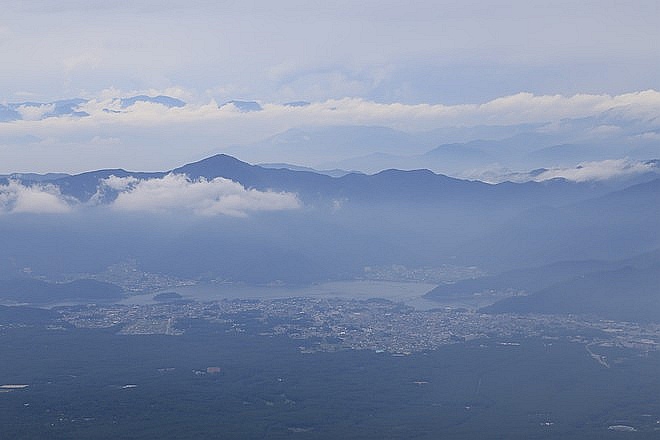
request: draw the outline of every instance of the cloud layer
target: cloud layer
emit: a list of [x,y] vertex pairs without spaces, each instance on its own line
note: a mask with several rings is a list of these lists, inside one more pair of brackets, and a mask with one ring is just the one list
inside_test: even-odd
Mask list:
[[475,179],[490,183],[513,182],[519,183],[533,181],[540,182],[560,178],[575,182],[594,182],[611,180],[612,181],[633,179],[648,173],[655,173],[656,177],[660,177],[660,168],[657,161],[636,161],[625,158],[599,161],[582,162],[577,167],[554,167],[538,172],[511,172],[511,170],[499,168],[478,170],[466,173],[462,177],[468,179]]
[[162,213],[180,213],[206,216],[223,215],[243,217],[252,212],[261,211],[275,211],[296,209],[301,206],[295,194],[263,191],[244,188],[241,184],[222,178],[191,180],[182,174],[168,174],[162,178],[139,180],[131,177],[127,178],[111,177],[102,183],[120,192],[111,206],[114,210]]
[[[146,170],[166,169],[218,152],[230,150],[241,158],[253,161],[271,161],[278,158],[243,155],[237,146],[248,145],[295,127],[355,125],[381,126],[409,132],[419,132],[450,127],[493,125],[542,124],[541,130],[553,135],[565,131],[572,136],[596,139],[621,135],[624,142],[644,142],[657,135],[660,110],[660,91],[649,90],[612,96],[606,95],[580,94],[571,96],[520,93],[477,104],[442,105],[434,104],[379,103],[358,98],[320,101],[301,106],[261,102],[261,111],[242,111],[234,105],[219,105],[214,100],[171,107],[154,102],[139,101],[124,108],[118,98],[93,98],[58,116],[52,116],[52,106],[21,107],[26,119],[0,123],[0,150],[3,160],[1,172],[34,171],[40,172],[51,171],[79,172],[91,169],[115,167]],[[309,151],[293,151],[296,163],[315,166],[319,163]],[[593,118],[592,126],[575,128],[562,123],[568,118]],[[354,156],[372,153],[376,151],[355,151]],[[627,140],[629,126],[637,130]],[[399,153],[404,156],[412,152],[403,150]],[[602,123],[596,118],[606,118]]]
[[537,175],[533,180],[538,181],[542,181],[557,178],[563,178],[568,180],[577,182],[602,181],[611,179],[626,178],[632,177],[650,172],[658,172],[658,168],[652,163],[630,161],[625,159],[618,160],[608,160],[593,162],[586,162],[581,164],[575,168],[558,168],[550,169]]
[[0,213],[16,213],[45,214],[59,214],[71,212],[74,200],[64,197],[60,192],[58,188],[52,185],[36,185],[26,186],[15,180],[10,180],[7,185],[0,185]]
[[[301,204],[295,194],[282,192],[259,191],[254,189],[246,189],[239,183],[223,178],[190,180],[187,176],[179,174],[168,174],[161,178],[147,179],[143,180],[132,177],[121,177],[111,176],[101,181],[97,193],[85,204],[74,198],[63,195],[57,186],[50,184],[38,184],[26,185],[16,180],[9,180],[6,185],[0,185],[0,214],[67,214],[79,209],[95,209],[101,206],[108,206],[115,211],[126,212],[145,212],[159,214],[165,213],[202,216],[214,216],[218,215],[244,217],[253,212],[290,210],[300,208]],[[108,201],[108,192],[117,197]]]
[[[379,125],[406,131],[432,130],[441,127],[550,122],[573,117],[588,117],[613,108],[636,115],[657,116],[660,85],[660,6],[656,0],[636,0],[634,7],[624,2],[569,1],[489,0],[447,0],[279,1],[139,0],[116,2],[96,0],[5,0],[0,18],[0,57],[3,61],[0,85],[0,122],[0,146],[0,172],[51,171],[76,172],[99,168],[164,169],[234,147],[254,143],[294,127],[314,125]],[[140,94],[173,96],[189,104],[178,109],[144,101],[124,106],[118,98]],[[218,106],[230,100],[257,100],[264,111],[247,112],[234,105]],[[80,97],[90,100],[72,113],[66,103],[52,104],[56,100]],[[292,156],[301,166],[322,164],[303,150]],[[313,104],[302,108],[279,105],[291,101],[308,101]],[[252,161],[279,159],[244,155],[233,149],[240,158]],[[374,151],[356,151],[357,157]]]

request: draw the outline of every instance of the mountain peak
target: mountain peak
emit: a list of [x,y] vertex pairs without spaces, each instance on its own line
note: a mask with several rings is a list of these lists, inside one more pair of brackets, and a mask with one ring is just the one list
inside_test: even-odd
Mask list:
[[209,157],[196,162],[190,163],[170,171],[179,174],[185,174],[194,179],[202,177],[210,178],[221,177],[230,178],[234,179],[238,174],[242,175],[246,171],[255,167],[232,156],[221,153]]
[[243,112],[250,112],[259,111],[263,110],[262,106],[258,102],[254,101],[230,100],[219,107],[224,107],[230,105],[234,106],[238,111]]
[[163,105],[170,108],[173,107],[181,107],[185,106],[185,102],[179,99],[168,96],[162,95],[154,96],[154,97],[146,95],[138,95],[133,97],[123,98],[119,101],[122,108],[129,107],[139,102],[143,102],[159,104]]

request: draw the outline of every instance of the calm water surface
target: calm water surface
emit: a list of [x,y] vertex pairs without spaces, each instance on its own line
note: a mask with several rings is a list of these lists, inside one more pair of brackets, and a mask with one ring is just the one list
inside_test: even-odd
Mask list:
[[[339,281],[316,284],[302,287],[272,286],[256,286],[237,283],[225,283],[203,284],[167,289],[182,295],[184,299],[199,301],[212,301],[224,299],[269,299],[293,297],[332,298],[340,298],[365,300],[371,298],[382,298],[397,302],[402,302],[421,310],[436,308],[441,305],[437,302],[426,300],[422,296],[436,286],[435,284],[421,283],[355,280],[357,281]],[[153,299],[154,293],[132,296],[121,301],[122,304],[151,304],[156,303]]]

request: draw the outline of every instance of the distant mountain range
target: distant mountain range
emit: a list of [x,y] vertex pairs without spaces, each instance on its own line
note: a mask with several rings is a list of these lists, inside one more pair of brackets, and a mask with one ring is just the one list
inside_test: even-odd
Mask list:
[[[660,157],[660,126],[657,118],[640,116],[616,107],[593,116],[541,122],[491,126],[485,125],[434,128],[424,131],[410,132],[392,127],[371,125],[294,125],[255,142],[219,145],[217,151],[238,156],[252,162],[281,163],[327,170],[354,170],[369,174],[389,169],[427,169],[450,176],[500,182],[506,180],[537,180],[551,178],[552,174],[572,176],[576,167],[603,168],[597,162],[617,160],[637,163]],[[175,110],[180,115],[190,110],[192,118],[199,108],[180,99],[164,95],[136,95],[101,101],[102,109],[96,100],[77,98],[45,102],[23,102],[0,104],[0,124],[26,120],[36,121],[52,118],[83,118],[95,116],[99,111],[109,114],[137,113],[136,104],[152,104]],[[240,113],[267,113],[273,109],[304,113],[310,102],[298,101],[268,105],[258,101],[232,99],[217,105],[217,109]],[[606,173],[584,174],[583,180],[605,180],[618,174],[626,179],[625,184],[642,182],[648,173],[659,176],[658,166],[634,167],[618,170],[610,165]],[[11,137],[6,135],[0,141],[18,145],[35,143],[41,139],[30,133]],[[536,175],[527,172],[544,168],[548,173]]]
[[[546,267],[512,272],[488,279],[473,280],[474,284],[483,286],[499,284],[499,288],[505,285],[523,286],[528,295],[508,298],[482,309],[486,312],[495,313],[503,312],[559,314],[589,314],[616,320],[660,322],[660,249],[624,260],[589,262],[567,262]],[[451,292],[451,286],[444,286],[428,294],[429,298]]]
[[[609,118],[586,118],[579,120],[564,120],[559,126],[523,124],[501,127],[478,126],[452,130],[442,129],[411,133],[386,127],[372,126],[330,126],[293,128],[255,143],[236,146],[225,151],[255,161],[265,162],[285,161],[298,164],[301,158],[314,157],[314,163],[310,164],[308,159],[306,164],[325,169],[350,169],[372,174],[389,168],[404,169],[416,169],[423,168],[454,176],[484,176],[488,173],[497,173],[494,179],[502,181],[500,176],[537,168],[572,168],[589,163],[616,159],[620,160],[639,161],[660,157],[660,145],[657,140],[660,129],[656,120],[633,123],[623,117],[617,118],[610,115]],[[606,121],[611,132],[604,136],[595,135]]]
[[584,314],[615,320],[660,322],[660,249],[623,260],[608,260],[564,261],[544,266],[512,270],[496,275],[460,281],[456,283],[440,285],[425,295],[427,298],[441,301],[493,292],[510,292],[515,295],[480,310],[490,313]]
[[[43,187],[49,201],[58,196],[69,209],[46,215],[10,211],[0,216],[3,245],[0,249],[0,278],[12,278],[27,272],[53,279],[68,273],[99,273],[111,265],[131,259],[145,272],[170,274],[182,278],[217,279],[258,283],[279,282],[294,284],[359,277],[366,266],[438,267],[444,264],[478,266],[493,273],[533,266],[542,267],[536,271],[504,274],[499,278],[473,281],[485,288],[514,288],[532,292],[585,273],[620,269],[589,260],[618,260],[660,248],[660,178],[613,191],[606,182],[572,182],[561,178],[537,182],[491,184],[453,178],[424,170],[386,170],[372,175],[351,173],[335,177],[313,171],[252,165],[227,155],[217,155],[167,171],[146,173],[114,169],[59,176],[16,175],[0,180],[10,197],[25,197],[25,203],[35,200],[35,191]],[[268,211],[238,211],[240,215],[200,215],[186,208],[193,199],[199,208],[215,204],[226,193],[205,193],[210,184],[194,184],[218,178],[240,183],[242,190],[214,183],[230,190],[228,201],[239,208],[281,194],[293,194],[298,201],[297,207]],[[133,206],[131,211],[115,209],[120,196],[124,198],[144,182],[157,186],[144,201],[150,209]],[[188,180],[166,181],[170,174],[185,174]],[[159,210],[157,203],[161,198],[169,204],[167,210]],[[457,283],[450,288],[475,289],[467,284]],[[107,184],[112,175],[120,180]],[[571,260],[579,263],[556,263]]]
[[[76,98],[49,102],[24,102],[0,104],[0,122],[8,122],[26,119],[41,119],[66,116],[73,117],[85,117],[91,115],[79,108],[90,101],[87,99]],[[103,110],[110,113],[120,113],[125,109],[139,103],[146,103],[162,105],[168,108],[178,108],[186,106],[186,102],[180,99],[163,95],[152,96],[146,95],[138,95],[134,96],[118,98],[120,111],[111,107]],[[263,110],[261,105],[255,101],[248,101],[230,100],[219,107],[231,105],[241,112],[257,111]],[[303,104],[293,102],[285,105],[294,106],[299,106]]]
[[[75,99],[60,100],[51,102],[24,102],[4,104],[0,104],[0,122],[7,122],[33,118],[41,119],[66,116],[73,117],[85,117],[90,115],[79,108],[89,100],[75,97]],[[161,95],[152,97],[145,95],[136,96],[119,99],[121,109],[126,108],[139,102],[153,103],[163,105],[167,107],[182,107],[186,103],[176,98]],[[119,110],[105,109],[109,112],[115,112]]]
[[8,280],[0,280],[0,300],[34,304],[50,304],[67,301],[78,301],[101,302],[114,301],[120,299],[123,291],[120,287],[112,284],[88,279],[83,279],[65,283],[52,283],[30,278],[17,278]]
[[[425,202],[451,202],[480,209],[487,207],[497,210],[500,204],[508,210],[513,204],[516,208],[568,203],[603,194],[610,190],[609,186],[590,183],[573,183],[560,178],[542,182],[534,182],[490,184],[448,177],[424,169],[406,171],[390,169],[372,175],[342,172],[336,177],[309,169],[297,169],[252,165],[225,154],[220,154],[164,172],[135,172],[118,169],[92,171],[74,175],[55,175],[15,174],[4,178],[5,183],[10,178],[17,179],[27,184],[47,180],[50,184],[58,187],[63,194],[85,202],[98,192],[101,182],[111,176],[124,178],[129,177],[142,180],[160,178],[168,174],[184,174],[192,179],[222,177],[239,183],[247,188],[290,192],[295,193],[304,200],[344,200],[348,202],[418,203]],[[106,193],[106,201],[111,201],[116,194]]]
[[521,296],[504,299],[482,310],[493,313],[503,313],[580,314],[593,315],[614,320],[639,322],[643,321],[660,322],[660,263],[646,268],[637,268],[626,266],[612,270],[589,273],[554,284],[527,296]]

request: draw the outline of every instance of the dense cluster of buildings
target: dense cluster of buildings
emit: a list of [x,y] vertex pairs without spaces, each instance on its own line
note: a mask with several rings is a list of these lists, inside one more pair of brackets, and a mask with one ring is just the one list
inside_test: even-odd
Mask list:
[[579,316],[491,314],[445,308],[426,311],[420,311],[403,304],[380,299],[362,301],[358,300],[298,297],[285,299],[227,300],[208,302],[177,302],[147,305],[93,305],[58,308],[59,313],[65,321],[77,327],[89,328],[116,327],[121,334],[154,334],[179,335],[185,333],[185,326],[180,324],[193,318],[224,325],[229,332],[255,331],[264,336],[280,335],[299,340],[302,352],[331,351],[346,349],[383,351],[395,354],[404,354],[435,349],[443,345],[476,340],[494,340],[504,344],[513,344],[527,337],[562,338],[591,346],[623,347],[649,351],[660,349],[660,325],[617,322]]

